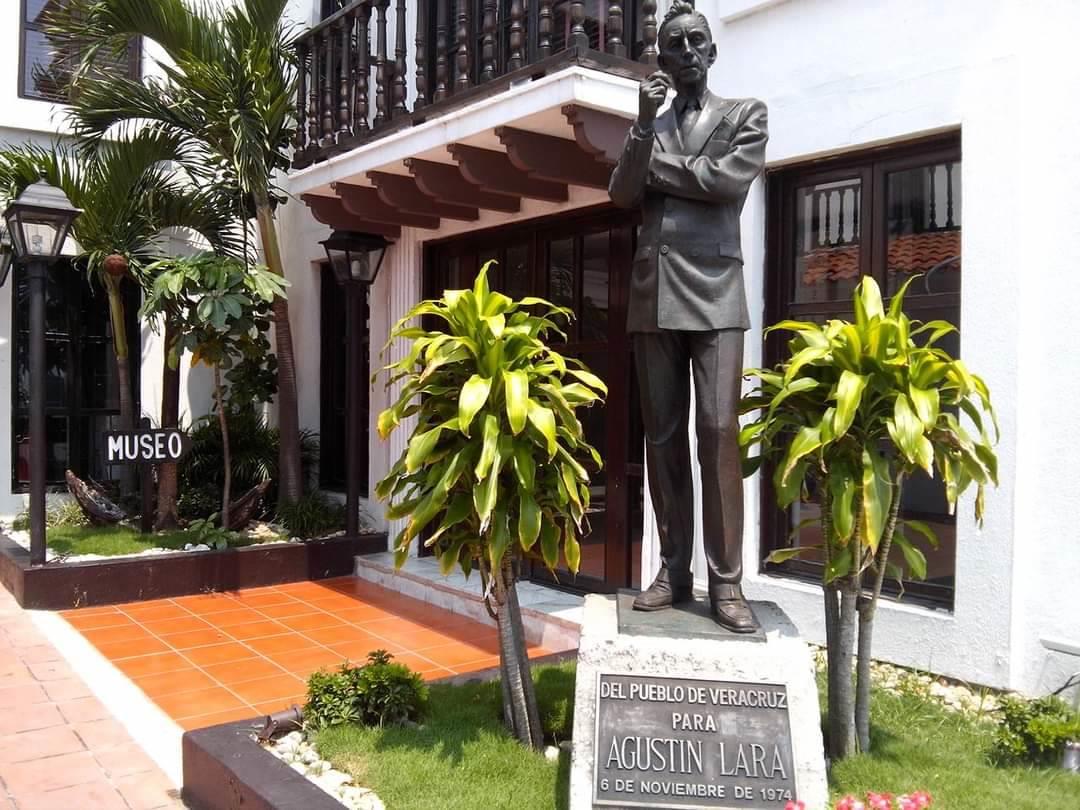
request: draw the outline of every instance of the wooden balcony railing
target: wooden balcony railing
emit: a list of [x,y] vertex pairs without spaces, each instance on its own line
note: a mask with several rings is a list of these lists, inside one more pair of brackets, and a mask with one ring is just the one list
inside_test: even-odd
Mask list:
[[[301,69],[297,101],[298,127],[294,167],[306,166],[397,128],[416,123],[489,92],[499,92],[518,80],[553,72],[574,62],[626,75],[641,75],[643,65],[656,64],[657,0],[417,0],[414,50],[408,53],[406,0],[368,0],[354,0],[300,37],[297,46]],[[411,92],[407,86],[410,60],[415,67]]]

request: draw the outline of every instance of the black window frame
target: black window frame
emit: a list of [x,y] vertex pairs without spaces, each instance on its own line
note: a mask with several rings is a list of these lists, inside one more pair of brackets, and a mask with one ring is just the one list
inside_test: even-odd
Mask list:
[[[44,27],[39,23],[27,20],[27,0],[19,0],[19,50],[17,88],[17,95],[21,99],[53,104],[67,104],[71,101],[67,94],[55,96],[37,92],[27,85],[27,72],[28,61],[27,32],[44,33]],[[142,75],[141,67],[142,55],[141,38],[134,37],[128,48],[128,61],[126,77],[138,81]]]
[[[84,405],[84,374],[86,366],[81,348],[86,345],[82,328],[84,321],[81,315],[88,300],[92,300],[88,284],[99,284],[98,280],[89,280],[83,270],[73,266],[69,260],[62,259],[49,268],[48,285],[63,283],[67,330],[62,331],[46,326],[46,340],[64,340],[69,348],[67,355],[66,397],[63,405],[45,405],[47,424],[49,417],[67,418],[67,462],[65,466],[81,477],[89,476],[91,444],[83,425],[83,418],[90,416],[113,417],[118,430],[119,408],[92,408]],[[11,494],[29,493],[29,482],[20,482],[18,475],[20,433],[16,429],[19,420],[28,418],[30,409],[20,407],[18,381],[20,341],[29,339],[28,330],[19,329],[18,294],[20,279],[27,271],[23,264],[12,267],[11,291],[11,360],[9,400],[10,405],[9,438],[11,452],[10,473]],[[141,334],[137,313],[140,302],[140,292],[135,284],[129,281],[122,284],[129,357],[136,360],[141,357]],[[141,407],[140,387],[141,365],[138,361],[129,363],[133,410],[138,415]],[[107,340],[106,363],[110,364],[109,373],[115,373],[115,356],[112,352],[111,325]],[[45,484],[50,491],[66,491],[66,482],[61,478],[50,478]],[[104,317],[109,318],[104,289],[99,289],[100,302],[106,307]],[[110,471],[115,475],[119,468]]]
[[[859,215],[863,237],[860,244],[859,263],[860,276],[873,275],[888,302],[887,264],[888,224],[888,203],[886,197],[886,176],[891,173],[947,161],[961,166],[961,139],[959,129],[909,141],[778,167],[766,171],[766,193],[765,322],[770,325],[786,318],[803,319],[814,314],[842,318],[851,305],[844,301],[794,303],[795,203],[797,191],[810,185],[860,178],[861,184]],[[766,562],[768,555],[776,549],[790,547],[788,514],[777,506],[772,481],[773,468],[766,464],[761,472],[759,572],[820,583],[822,564],[796,558],[780,563]],[[938,609],[952,610],[955,603],[955,574],[953,585],[904,580],[902,587],[892,578],[886,578],[882,594]],[[905,301],[905,312],[915,318],[946,307],[956,311],[956,325],[960,327],[961,293],[955,292],[915,295],[909,294]],[[763,353],[765,367],[773,367],[782,358],[787,338],[778,332],[764,338]],[[933,516],[935,521],[956,526],[956,516]]]

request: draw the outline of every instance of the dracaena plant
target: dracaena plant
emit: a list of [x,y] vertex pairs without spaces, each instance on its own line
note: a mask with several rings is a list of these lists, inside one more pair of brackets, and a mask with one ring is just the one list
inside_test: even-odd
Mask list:
[[[869,667],[874,615],[886,573],[900,576],[904,567],[916,579],[926,576],[926,558],[913,539],[937,546],[937,537],[926,523],[898,518],[904,482],[921,471],[941,479],[951,512],[962,492],[975,484],[974,517],[982,525],[985,485],[997,483],[997,461],[993,448],[999,434],[986,382],[936,344],[956,327],[944,321],[913,322],[901,309],[909,280],[885,307],[876,281],[866,276],[856,288],[853,300],[854,322],[831,320],[824,324],[784,320],[766,331],[791,332],[787,358],[774,368],[747,371],[759,386],[743,399],[742,412],[755,414],[739,435],[748,476],[767,460],[780,507],[786,508],[807,492],[819,493],[822,544],[777,550],[769,558],[775,563],[812,550],[822,557],[829,679],[829,745],[834,759],[869,747]],[[850,694],[856,614],[858,618],[858,664],[855,695]]]
[[[590,506],[589,467],[601,467],[599,453],[587,443],[575,410],[601,401],[606,385],[575,359],[563,357],[544,342],[547,334],[560,333],[555,319],[573,317],[570,311],[538,298],[515,300],[488,288],[488,264],[482,268],[471,290],[446,290],[441,299],[420,302],[394,327],[389,340],[412,340],[408,355],[389,366],[388,386],[401,385],[397,401],[378,417],[378,431],[385,439],[409,416],[417,418],[407,448],[375,490],[379,498],[390,502],[387,518],[407,521],[393,543],[398,566],[407,558],[411,543],[428,530],[424,544],[433,550],[446,574],[458,566],[467,574],[478,568],[483,581],[485,602],[498,624],[507,719],[513,733],[526,744],[540,745],[540,734],[514,585],[520,559],[531,555],[553,570],[562,556],[571,572],[576,573],[580,562],[579,538],[588,530],[586,515]],[[439,328],[428,329],[408,324],[422,318],[433,318]]]

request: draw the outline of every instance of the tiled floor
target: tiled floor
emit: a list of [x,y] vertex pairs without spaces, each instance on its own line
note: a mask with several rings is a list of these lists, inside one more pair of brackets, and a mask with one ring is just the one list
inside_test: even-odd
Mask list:
[[0,788],[0,810],[145,810],[182,807],[173,785],[92,692],[4,588],[0,588]]
[[[370,651],[382,648],[429,679],[487,668],[498,664],[496,629],[357,579],[348,577],[237,591],[63,612],[63,616],[168,715],[188,729],[269,713],[303,701],[307,676],[321,668],[332,668],[347,660],[361,663]],[[530,647],[530,655],[543,655],[549,651]]]

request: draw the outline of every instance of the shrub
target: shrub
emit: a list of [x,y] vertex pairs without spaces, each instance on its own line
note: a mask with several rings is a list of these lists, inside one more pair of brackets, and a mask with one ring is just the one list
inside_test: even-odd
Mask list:
[[305,723],[316,729],[347,723],[358,723],[371,726],[393,725],[418,721],[426,715],[428,707],[428,690],[420,675],[404,665],[392,662],[392,656],[384,650],[377,650],[368,654],[368,662],[362,666],[356,667],[345,664],[336,672],[319,671],[310,676],[308,683],[308,698],[304,714]]
[[322,536],[343,528],[345,521],[345,510],[343,505],[333,502],[320,492],[312,492],[304,495],[296,502],[278,504],[276,520],[288,530],[289,535],[305,539]]
[[1054,696],[1047,696],[1032,700],[1016,697],[1005,697],[1001,703],[1001,718],[999,722],[992,751],[992,758],[999,763],[1023,763],[1049,765],[1056,763],[1067,740],[1080,740],[1080,715],[1059,698]]
[[[197,421],[190,432],[191,448],[187,456],[180,462],[178,512],[186,519],[205,518],[220,510],[224,475],[222,467],[223,448],[220,425],[216,415],[210,414]],[[231,407],[228,414],[230,449],[233,476],[232,491],[237,498],[254,486],[267,479],[276,480],[278,471],[279,443],[279,430],[268,425],[263,414],[254,407]],[[318,456],[318,440],[316,434],[301,430],[301,462],[308,468],[316,463]],[[269,510],[277,501],[277,484],[271,486],[264,502]]]
[[[48,505],[46,513],[46,528],[55,528],[64,526],[73,527],[90,526],[90,520],[76,501],[64,499]],[[12,524],[12,528],[17,531],[29,531],[29,512],[25,510],[15,517]]]

